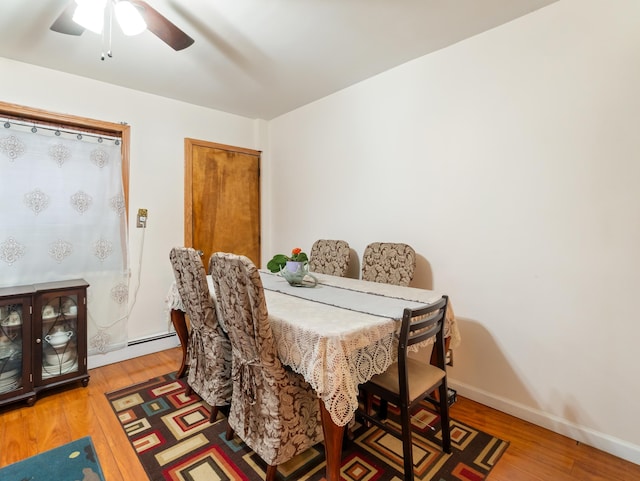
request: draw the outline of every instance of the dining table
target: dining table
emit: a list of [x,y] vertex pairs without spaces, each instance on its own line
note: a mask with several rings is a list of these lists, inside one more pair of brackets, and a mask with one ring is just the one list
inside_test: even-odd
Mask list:
[[[397,336],[405,307],[415,308],[434,303],[442,297],[440,293],[430,290],[379,283],[350,278],[312,273],[318,283],[303,282],[301,286],[292,286],[281,275],[260,269],[271,329],[281,362],[303,376],[318,395],[323,430],[326,461],[326,480],[340,481],[341,452],[345,427],[353,418],[358,406],[358,386],[377,374],[385,372],[397,359]],[[188,341],[188,329],[182,302],[174,281],[167,294],[166,302],[171,314],[171,320],[182,344],[183,357],[178,376],[183,375],[186,369],[186,357]],[[461,337],[453,311],[445,319],[445,335],[447,346],[452,349],[460,345]],[[207,276],[210,292],[215,304],[215,293],[211,277]],[[223,329],[225,320],[218,316]],[[432,338],[423,344],[434,343]]]

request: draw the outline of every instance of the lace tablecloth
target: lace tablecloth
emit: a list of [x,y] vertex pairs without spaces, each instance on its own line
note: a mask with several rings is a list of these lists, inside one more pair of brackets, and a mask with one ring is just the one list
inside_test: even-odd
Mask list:
[[[266,271],[261,271],[270,322],[281,361],[305,377],[323,401],[334,422],[340,426],[346,425],[351,419],[358,405],[358,385],[383,372],[394,362],[397,355],[395,333],[399,326],[403,305],[431,304],[442,296],[433,291],[317,274],[319,285],[314,289],[295,288],[288,285],[285,280]],[[445,328],[446,336],[451,338],[450,347],[455,347],[461,342],[454,316],[448,316]],[[168,308],[184,310],[174,282],[167,297]],[[371,302],[362,304],[362,293],[368,293]],[[330,286],[341,288],[330,291]],[[212,294],[213,290],[211,281],[209,285]],[[349,291],[353,292],[355,296],[349,296]]]

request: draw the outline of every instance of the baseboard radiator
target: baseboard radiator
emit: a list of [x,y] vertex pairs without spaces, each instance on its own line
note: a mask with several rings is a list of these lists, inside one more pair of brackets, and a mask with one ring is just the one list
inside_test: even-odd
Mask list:
[[177,334],[174,332],[166,333],[148,337],[134,340],[128,342],[126,347],[129,347],[150,342],[152,342],[176,336]]

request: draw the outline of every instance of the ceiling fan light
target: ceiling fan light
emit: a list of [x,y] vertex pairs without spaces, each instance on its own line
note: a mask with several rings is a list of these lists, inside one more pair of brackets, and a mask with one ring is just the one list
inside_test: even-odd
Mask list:
[[74,22],[89,30],[99,34],[102,33],[104,25],[104,11],[106,0],[76,0],[77,6],[74,12],[72,19]]
[[115,16],[124,34],[130,36],[137,35],[146,30],[147,26],[142,16],[135,6],[128,1],[123,0],[117,2],[115,5]]

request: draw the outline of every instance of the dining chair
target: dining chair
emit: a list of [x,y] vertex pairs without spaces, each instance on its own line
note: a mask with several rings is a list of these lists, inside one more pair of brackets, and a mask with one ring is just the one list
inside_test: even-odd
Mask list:
[[350,256],[350,246],[346,241],[340,240],[319,239],[314,242],[310,251],[309,270],[313,272],[343,277],[346,276],[349,264]]
[[190,330],[188,339],[187,356],[188,373],[187,382],[187,395],[192,391],[199,395],[211,407],[210,416],[211,423],[216,420],[219,408],[228,406],[232,396],[231,363],[231,344],[220,325],[207,283],[206,272],[199,253],[193,248],[175,247],[170,250],[170,259],[174,272],[177,288],[190,321]]
[[285,462],[319,442],[323,440],[323,436],[317,395],[302,376],[284,367],[279,359],[268,316],[268,312],[259,271],[249,258],[239,255],[218,252],[211,256],[209,265],[218,304],[232,347],[232,365],[233,393],[228,420],[227,440],[232,439],[234,433],[268,464],[266,481],[275,481],[278,465]]
[[[378,413],[373,413],[367,405],[357,410],[356,414],[402,440],[403,447],[404,469],[404,479],[410,481],[414,479],[413,467],[411,417],[413,411],[424,399],[437,406],[440,417],[442,448],[445,453],[451,453],[451,443],[449,409],[447,394],[447,381],[444,346],[444,321],[448,300],[448,296],[443,296],[439,301],[431,305],[415,309],[405,308],[398,340],[398,360],[383,373],[375,376],[359,387],[364,391],[379,398]],[[427,357],[422,360],[407,356],[411,347],[426,341],[435,336],[434,348],[437,352],[438,362],[436,366],[432,365]],[[400,431],[390,423],[386,422],[388,403],[394,404],[400,410]],[[438,387],[438,399],[430,395]]]
[[416,262],[416,257],[415,250],[407,244],[398,243],[375,242],[368,245],[364,250],[362,262],[362,279],[375,282],[392,284],[402,286],[408,286],[412,279],[414,274]]

